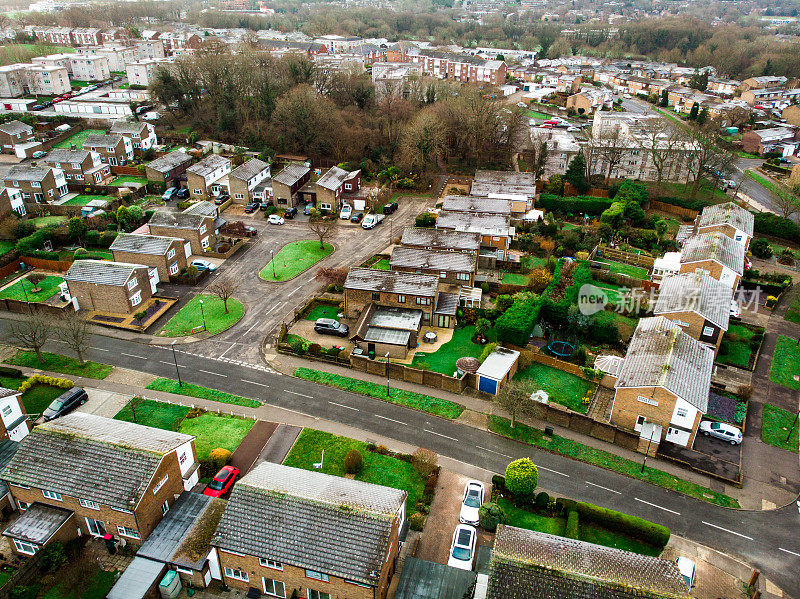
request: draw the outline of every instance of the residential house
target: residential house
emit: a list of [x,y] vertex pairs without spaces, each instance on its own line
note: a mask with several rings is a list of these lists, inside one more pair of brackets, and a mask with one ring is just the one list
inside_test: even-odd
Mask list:
[[79,81],[107,81],[110,77],[110,70],[108,60],[105,56],[94,54],[77,54],[69,57],[69,68],[73,79]]
[[406,98],[410,91],[409,83],[413,77],[418,77],[421,73],[421,66],[405,62],[378,62],[373,65],[371,71],[372,78],[375,89],[376,99],[379,101],[387,97],[393,97]]
[[5,176],[5,187],[21,190],[23,200],[38,203],[50,203],[60,198],[68,192],[67,183],[62,169],[38,165],[32,163],[13,166]]
[[72,28],[66,27],[43,27],[41,28],[37,28],[34,32],[38,41],[48,44],[58,46],[67,46],[72,45]]
[[746,79],[741,82],[739,89],[744,92],[749,90],[776,87],[781,87],[787,85],[788,79],[784,76],[759,76]]
[[505,199],[498,199],[474,196],[456,196],[451,195],[443,197],[442,205],[442,211],[453,212],[459,212],[471,214],[490,214],[511,216],[512,210],[512,201]]
[[97,260],[76,260],[63,277],[67,283],[71,297],[77,301],[77,308],[90,311],[123,314],[132,314],[141,310],[141,306],[147,302],[157,291],[157,283],[160,281],[157,268],[145,265]]
[[354,194],[360,189],[361,175],[361,170],[347,171],[336,166],[334,166],[324,173],[316,182],[316,207],[321,210],[338,211],[341,207],[343,195]]
[[[675,563],[667,560],[563,537],[501,524],[497,529],[489,569],[487,599],[574,599],[580,597],[602,599],[690,599],[689,591]],[[482,583],[479,573],[478,586]]]
[[390,263],[391,269],[397,271],[438,276],[440,283],[460,286],[462,285],[473,287],[477,260],[475,255],[466,253],[432,250],[398,246],[392,252]]
[[655,259],[653,265],[651,273],[651,280],[655,283],[660,283],[662,279],[666,276],[679,274],[681,265],[680,260],[681,252],[666,252],[663,256]]
[[162,182],[166,184],[176,183],[182,178],[186,171],[193,161],[192,157],[181,150],[175,150],[146,164],[146,176],[149,181]]
[[96,28],[74,28],[71,33],[71,36],[74,44],[80,46],[95,46],[101,43],[100,29]]
[[408,308],[422,310],[424,322],[430,322],[435,308],[438,285],[438,276],[385,271],[366,268],[350,268],[344,287],[344,318],[355,319],[372,303],[385,307]]
[[796,153],[800,142],[800,136],[797,129],[790,127],[781,126],[757,130],[747,130],[742,135],[742,149],[746,152],[763,156],[766,152],[777,152],[783,156],[790,156]]
[[533,199],[537,193],[534,174],[525,172],[477,170],[473,179],[469,195],[493,198],[507,199],[512,200],[512,215],[522,215],[533,205]]
[[159,58],[147,58],[127,63],[125,66],[125,71],[130,85],[146,87],[152,82],[159,69],[166,68],[173,63],[175,59],[171,58],[164,58],[163,56]]
[[481,238],[480,233],[474,232],[473,233],[448,230],[412,227],[404,229],[400,244],[405,247],[415,247],[423,249],[467,253],[477,256],[480,248]]
[[65,178],[68,182],[73,181],[79,183],[101,184],[112,175],[110,166],[102,162],[98,153],[85,149],[76,149],[54,148],[42,159],[44,163],[62,170]]
[[715,77],[709,77],[706,92],[727,96],[732,96],[740,86],[741,82],[734,80],[723,79]]
[[800,89],[796,88],[789,89],[783,88],[767,88],[763,89],[754,89],[743,92],[739,98],[749,106],[768,107],[775,107],[778,105],[795,102],[800,96]]
[[83,143],[83,147],[95,152],[99,155],[101,162],[113,166],[123,166],[133,159],[134,154],[133,149],[133,144],[129,138],[118,134],[89,134]]
[[437,217],[436,228],[461,232],[476,233],[481,234],[481,255],[492,255],[498,260],[507,260],[508,252],[515,234],[515,228],[511,226],[509,217],[505,215],[468,213],[460,212],[449,212],[441,211]]
[[[271,170],[269,164],[257,158],[252,158],[231,171],[229,178],[230,195],[234,202],[240,204],[249,204],[254,198],[254,192],[259,186],[264,187],[265,182],[271,179]],[[259,200],[265,199],[262,194]]]
[[440,79],[452,79],[461,83],[481,83],[495,85],[501,85],[505,83],[506,77],[506,66],[505,61],[489,60],[466,54],[459,54],[431,49],[412,50],[411,62],[421,65],[424,73]]
[[185,212],[177,213],[171,213],[157,211],[151,217],[148,223],[149,233],[155,235],[180,238],[190,242],[192,253],[199,255],[204,253],[206,249],[216,247],[219,237],[219,229],[222,225],[222,221],[218,221],[218,217],[211,215],[193,214]]
[[[781,113],[781,118],[786,121],[787,124],[796,127],[800,126],[800,104],[791,104],[783,109]],[[3,83],[2,82],[2,68],[0,68],[0,90],[2,90]]]
[[21,442],[17,451],[0,474],[0,479],[9,486],[13,501],[23,514],[2,534],[12,540],[16,552],[31,555],[54,540],[68,541],[82,535],[101,537],[107,534],[137,544],[146,539],[173,504],[177,495],[198,482],[198,465],[193,436],[81,412],[75,412],[38,426]]
[[20,216],[24,216],[27,214],[21,190],[16,188],[8,187],[1,183],[0,184],[0,214],[10,211],[14,211]]
[[188,260],[192,253],[190,242],[180,238],[152,235],[120,233],[111,244],[110,249],[116,262],[143,264],[147,266],[154,267],[158,270],[159,280],[167,281],[172,277],[177,276],[180,271],[188,266]]
[[135,155],[140,156],[147,150],[153,148],[157,143],[157,139],[154,126],[150,123],[142,121],[131,121],[117,120],[111,125],[110,134],[121,135],[130,140]]
[[310,168],[302,164],[289,164],[273,177],[272,184],[273,195],[277,206],[282,207],[292,207],[296,205],[297,201],[298,191],[310,180],[311,172]]
[[708,410],[708,401],[714,358],[714,350],[683,331],[676,322],[660,316],[640,320],[632,337],[615,385],[615,395],[611,411],[611,422],[625,428],[641,433],[646,422],[656,427],[647,437],[657,444],[664,440],[683,446],[692,446],[701,418]]
[[580,90],[582,81],[582,77],[577,74],[564,74],[559,76],[556,85],[556,89],[558,93],[568,95],[574,94]]
[[692,338],[712,346],[718,351],[724,333],[728,329],[732,296],[731,288],[703,272],[693,272],[663,277],[661,281],[658,295],[652,312],[657,316],[663,316],[677,324]]
[[736,289],[744,271],[745,246],[719,231],[696,234],[685,241],[681,250],[681,273],[702,272],[725,284],[730,289],[732,294]]
[[697,218],[695,227],[698,234],[708,233],[718,231],[728,236],[748,250],[754,231],[754,217],[753,213],[733,202],[725,203],[705,207]]
[[16,154],[15,148],[20,145],[29,143],[34,141],[33,127],[17,120],[13,120],[0,124],[0,149],[3,153],[12,154]]
[[543,177],[548,179],[555,174],[563,175],[574,157],[582,151],[582,146],[575,138],[573,134],[563,129],[553,129],[531,128],[531,140],[535,143],[544,143],[547,149],[546,160],[544,168]]
[[0,440],[9,440],[17,442],[22,441],[29,433],[31,429],[31,425],[24,405],[21,398],[22,392],[17,390],[0,387]]
[[244,590],[254,587],[272,597],[289,597],[296,591],[299,597],[310,599],[326,599],[337,596],[353,599],[385,599],[400,546],[399,535],[404,525],[407,492],[351,479],[266,462],[262,462],[236,483],[212,541],[221,570],[223,584]]
[[[0,479],[0,512],[7,521],[11,516],[16,510],[16,505],[12,504],[12,500],[8,485]],[[6,439],[0,441],[0,471],[2,471],[15,454],[19,447],[19,442]]]
[[566,102],[566,108],[574,110],[576,113],[581,114],[591,115],[613,101],[613,97],[611,91],[607,89],[590,87],[592,88],[583,89],[567,97]]
[[230,160],[220,155],[211,153],[197,163],[186,169],[187,185],[193,200],[206,200],[228,189],[228,179],[227,175],[231,172],[232,164]]

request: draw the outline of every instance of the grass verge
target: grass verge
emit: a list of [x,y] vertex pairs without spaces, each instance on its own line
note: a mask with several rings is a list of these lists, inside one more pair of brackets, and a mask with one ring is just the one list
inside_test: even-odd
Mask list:
[[148,389],[166,392],[213,401],[221,403],[231,404],[254,408],[263,405],[259,401],[188,383],[183,383],[179,385],[178,381],[164,378],[157,378],[145,388]]
[[[761,437],[763,442],[785,450],[798,453],[798,423],[795,423],[796,415],[770,404],[765,404],[763,408],[763,413]],[[791,437],[788,432],[791,431]]]
[[[175,337],[191,335],[198,327],[202,328],[205,322],[207,332],[214,335],[224,331],[232,326],[244,316],[244,308],[241,302],[233,298],[228,299],[228,314],[224,310],[224,304],[217,296],[208,294],[200,294],[194,297],[177,312],[164,326],[158,334],[166,336]],[[204,302],[201,308],[200,301]]]
[[232,452],[236,449],[255,423],[255,420],[209,413],[205,413],[196,417],[185,419],[181,422],[178,432],[195,436],[195,444],[198,460],[204,460],[208,459],[210,452],[217,448],[223,448]]
[[800,390],[800,381],[795,379],[800,373],[800,351],[798,351],[798,341],[794,339],[781,335],[777,341],[770,368],[769,377],[770,381],[796,390]]
[[306,270],[333,252],[334,248],[331,244],[326,243],[323,250],[318,240],[301,240],[286,244],[260,272],[259,276],[262,280],[274,282],[288,281]]
[[20,351],[3,361],[8,364],[33,368],[49,371],[96,379],[105,379],[112,371],[113,366],[86,360],[82,366],[77,359],[47,352],[42,352],[42,361],[40,362],[35,352],[29,351]]

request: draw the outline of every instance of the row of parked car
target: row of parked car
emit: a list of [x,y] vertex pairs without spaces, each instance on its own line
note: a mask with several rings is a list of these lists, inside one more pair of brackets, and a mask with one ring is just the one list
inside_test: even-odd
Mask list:
[[465,485],[459,517],[459,523],[456,527],[453,535],[448,562],[449,566],[465,570],[473,570],[477,548],[477,527],[479,523],[479,509],[485,500],[485,486],[480,481],[470,480]]

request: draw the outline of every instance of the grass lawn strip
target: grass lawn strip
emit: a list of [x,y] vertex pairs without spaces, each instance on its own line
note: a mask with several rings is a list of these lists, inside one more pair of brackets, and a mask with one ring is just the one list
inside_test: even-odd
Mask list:
[[45,216],[41,217],[36,217],[28,220],[33,223],[36,228],[42,228],[49,225],[60,225],[66,223],[68,219],[67,216]]
[[615,262],[611,260],[600,258],[595,261],[611,265],[610,266],[610,272],[614,274],[620,274],[643,280],[649,280],[648,272],[647,269],[623,263]]
[[504,284],[513,285],[526,286],[528,282],[528,276],[524,274],[507,272],[502,273],[502,278],[501,282]]
[[157,378],[149,384],[146,389],[154,390],[193,397],[222,403],[231,404],[254,408],[258,407],[263,404],[259,401],[192,384],[186,383],[179,385],[178,381],[164,378]]
[[316,304],[304,318],[305,320],[314,321],[320,318],[332,318],[336,319],[339,311],[338,305],[322,304]]
[[177,431],[182,421],[191,409],[188,407],[151,400],[145,400],[135,408],[135,420],[134,417],[134,412],[131,408],[130,402],[114,416],[114,419],[130,422],[135,422],[142,425],[172,431]]
[[462,413],[465,407],[459,404],[443,399],[395,388],[391,389],[391,394],[387,397],[385,385],[378,384],[339,375],[300,367],[295,370],[294,376],[347,391],[379,399],[449,419],[455,419]]
[[445,343],[436,351],[431,353],[417,352],[414,356],[411,366],[416,368],[425,369],[451,376],[456,369],[455,364],[460,357],[469,356],[479,358],[485,347],[474,343],[470,340],[475,333],[475,327],[471,325],[459,329],[455,329],[451,340]]
[[[362,481],[407,491],[406,512],[412,513],[417,500],[421,498],[424,488],[424,480],[411,464],[390,456],[382,455],[368,451],[366,443],[352,439],[317,430],[304,428],[283,463],[284,465],[344,477],[344,458],[349,451],[355,449],[362,454],[364,468],[354,479]],[[312,465],[320,461],[324,449],[323,467],[319,470],[315,470]]]
[[14,249],[16,244],[14,241],[0,240],[0,256]]
[[380,270],[387,270],[385,271],[391,270],[390,262],[389,259],[382,258],[373,264],[370,268]]
[[[763,408],[763,416],[761,437],[763,442],[797,454],[798,450],[798,423],[794,423],[797,415],[777,407],[770,404],[765,404]],[[790,437],[789,434],[790,428],[792,432]]]
[[36,385],[23,394],[21,398],[27,414],[34,420],[52,403],[52,401],[68,390],[62,388],[45,385]]
[[769,376],[770,381],[796,390],[800,390],[800,381],[794,379],[800,372],[800,353],[797,340],[782,335],[778,338],[770,369]]
[[[118,577],[116,571],[103,571],[97,564],[92,564],[92,573],[87,582],[82,584],[80,594],[81,599],[104,599],[116,582]],[[71,599],[76,596],[70,588],[74,585],[68,574],[65,580],[57,584],[43,595],[41,599]],[[69,570],[71,565],[67,565],[65,569]]]
[[42,361],[40,362],[35,352],[29,351],[20,351],[3,362],[13,365],[29,367],[47,371],[55,372],[96,379],[105,379],[112,371],[112,366],[87,360],[82,366],[76,358],[46,352],[42,352]]
[[62,205],[72,205],[85,206],[90,202],[96,200],[110,201],[114,199],[108,196],[102,195],[80,194],[63,203]]
[[542,389],[548,393],[550,401],[563,405],[577,412],[584,413],[588,410],[588,405],[581,401],[596,385],[570,373],[538,363],[533,363],[529,368],[516,374],[514,380],[529,384],[534,391]]
[[40,303],[46,301],[59,292],[59,285],[65,280],[57,276],[47,276],[44,280],[40,282],[37,288],[38,290],[34,292],[34,286],[27,278],[23,278],[12,285],[0,291],[0,299],[10,299],[22,301],[28,301],[32,303]]
[[239,445],[254,424],[256,420],[206,413],[193,418],[185,419],[180,424],[178,432],[195,436],[195,444],[198,460],[204,460],[208,459],[210,452],[217,448],[223,448],[233,452]]
[[785,320],[796,323],[800,323],[800,295],[795,297],[788,309],[785,317],[784,318]]
[[260,271],[259,276],[262,280],[276,282],[286,281],[300,274],[330,254],[334,251],[334,246],[327,242],[323,250],[318,240],[300,240],[285,245],[274,257],[274,265],[272,260]]
[[130,183],[147,184],[147,178],[142,176],[127,175],[123,175],[117,177],[109,183],[110,186],[119,187],[125,186],[125,184]]
[[601,467],[669,489],[679,492],[697,499],[725,507],[740,508],[739,503],[735,499],[697,484],[677,478],[663,471],[648,467],[641,474],[641,464],[602,450],[597,449],[557,436],[550,438],[545,437],[542,431],[518,422],[515,427],[511,429],[509,420],[498,416],[489,416],[489,430],[502,436]]
[[[198,294],[180,309],[161,329],[160,334],[165,336],[176,337],[190,335],[201,330],[204,322],[209,333],[214,335],[224,331],[240,320],[244,314],[244,308],[241,302],[233,298],[228,299],[228,315],[224,311],[224,304],[217,296],[209,294]],[[202,310],[200,303],[201,299],[203,301]]]
[[[723,341],[728,341],[729,352],[724,355],[718,355],[717,362],[724,364],[728,364],[745,368],[749,366],[752,351],[750,348],[749,342],[755,334],[751,329],[741,325],[730,325],[727,332],[723,335]],[[730,338],[735,335],[740,338],[737,342]]]
[[744,172],[748,177],[756,182],[776,195],[780,195],[782,192],[780,188],[774,183],[768,179],[755,172],[751,170],[748,170]]

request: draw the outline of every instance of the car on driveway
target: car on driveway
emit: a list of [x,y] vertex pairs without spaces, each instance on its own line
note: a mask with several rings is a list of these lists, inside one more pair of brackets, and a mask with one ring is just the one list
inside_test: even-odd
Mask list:
[[259,209],[260,203],[258,202],[250,202],[245,206],[244,211],[245,213],[249,214],[254,212]]
[[230,195],[226,193],[221,193],[221,194],[217,196],[214,200],[214,204],[217,205],[221,205],[230,199]]
[[176,196],[178,200],[185,200],[189,199],[190,195],[190,192],[188,188],[183,188],[178,191],[177,196]]
[[273,214],[268,217],[268,223],[274,225],[283,225],[285,222],[284,218],[277,214]]
[[32,154],[32,158],[37,159],[45,157],[48,153],[44,151],[37,151]]
[[348,204],[343,204],[342,208],[340,212],[340,219],[345,220],[349,220],[352,214],[352,207]]
[[205,489],[203,494],[207,496],[218,498],[225,494],[230,490],[241,471],[234,466],[226,465],[219,471]]
[[363,212],[356,212],[350,218],[351,222],[355,223],[359,223],[363,220],[364,214]]
[[288,208],[284,213],[284,218],[289,219],[293,219],[297,214],[297,208],[293,207],[292,208]]
[[209,272],[214,272],[218,268],[214,264],[207,260],[201,259],[197,259],[192,261],[190,265],[196,267],[199,272],[201,272],[205,270],[209,270]]
[[398,208],[398,203],[396,202],[392,202],[385,205],[384,204],[382,211],[384,215],[389,215],[394,213]]
[[44,411],[42,415],[44,421],[46,422],[65,415],[86,402],[88,396],[85,390],[79,387],[73,387],[53,400],[49,406]]
[[480,507],[484,502],[485,488],[481,482],[476,480],[471,480],[466,483],[461,508],[459,522],[474,526],[478,526],[479,522],[478,512]]
[[739,445],[742,441],[743,436],[741,430],[734,426],[720,422],[707,420],[700,423],[699,431],[705,436],[710,436],[727,442],[733,445]]
[[162,200],[167,202],[178,197],[180,190],[176,187],[171,187],[165,191],[162,195]]
[[347,336],[349,332],[349,327],[345,324],[340,323],[338,320],[327,318],[320,318],[316,320],[314,327],[315,332],[320,334],[335,335],[343,337]]
[[303,213],[305,214],[303,215],[309,216],[313,207],[311,203],[305,205]]
[[463,524],[459,524],[455,529],[451,546],[449,559],[447,565],[459,569],[471,571],[473,567],[476,551],[477,530],[471,526]]

